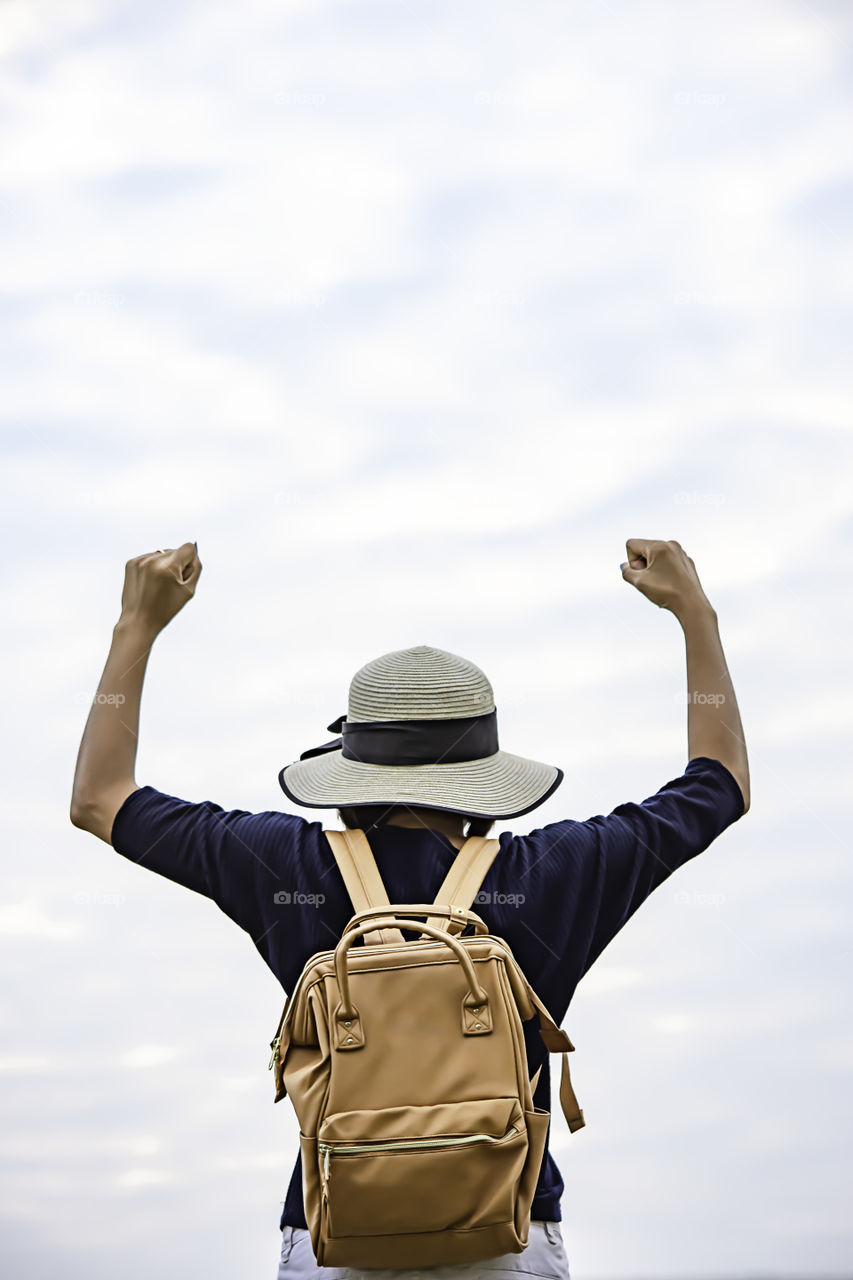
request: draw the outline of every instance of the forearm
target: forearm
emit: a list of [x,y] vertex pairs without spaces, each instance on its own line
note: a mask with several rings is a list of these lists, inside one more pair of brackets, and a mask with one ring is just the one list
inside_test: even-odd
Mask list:
[[78,753],[73,786],[72,807],[82,807],[95,801],[100,793],[116,784],[134,781],[139,725],[140,700],[149,653],[157,631],[139,622],[120,618],[113,630],[112,642],[100,682],[89,713]]
[[688,699],[688,754],[690,759],[701,756],[717,759],[727,767],[739,783],[744,794],[745,809],[749,807],[749,767],[745,739],[738,706],[721,641],[716,613],[708,603],[702,601],[679,610],[678,617],[685,637]]

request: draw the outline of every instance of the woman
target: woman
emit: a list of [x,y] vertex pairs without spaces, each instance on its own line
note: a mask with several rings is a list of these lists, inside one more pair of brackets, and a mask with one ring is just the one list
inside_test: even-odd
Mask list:
[[[473,904],[492,932],[506,939],[526,976],[557,1022],[562,1022],[578,982],[641,903],[675,870],[703,850],[749,808],[749,769],[740,718],[712,606],[702,590],[693,562],[675,541],[630,540],[621,576],[649,599],[677,616],[686,641],[688,696],[688,762],[683,773],[643,802],[621,804],[608,815],[551,823],[524,836],[500,833],[500,849]],[[119,854],[211,898],[244,930],[289,993],[310,955],[333,946],[354,911],[320,822],[278,812],[227,811],[210,801],[191,803],[134,781],[141,687],[150,644],[193,593],[201,568],[194,543],[147,555],[127,563],[121,618],[81,743],[72,802],[72,822],[112,844]],[[328,727],[342,736],[308,751],[278,774],[289,800],[308,808],[336,810],[344,825],[365,829],[390,902],[431,902],[465,836],[489,833],[495,821],[527,815],[553,793],[564,777],[560,768],[504,752],[499,745],[492,685],[477,665],[444,650],[421,645],[383,655],[359,669],[350,684],[348,712]],[[532,1207],[528,1249],[474,1264],[427,1268],[434,1279],[484,1276],[508,1270],[520,1276],[569,1277],[560,1225],[563,1178],[546,1146]],[[280,1279],[418,1276],[418,1259],[403,1270],[317,1268],[304,1214],[300,1163],[297,1157],[281,1216]],[[533,1102],[551,1111],[548,1053],[538,1036],[524,1027],[530,1077],[541,1067]]]

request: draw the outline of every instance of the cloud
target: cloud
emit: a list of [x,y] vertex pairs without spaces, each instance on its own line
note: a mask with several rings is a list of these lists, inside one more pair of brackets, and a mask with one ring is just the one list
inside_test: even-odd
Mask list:
[[28,936],[52,939],[65,939],[82,937],[85,929],[80,922],[54,920],[49,917],[34,898],[22,902],[0,906],[0,934],[16,936]]
[[[299,1135],[291,1112],[269,1153],[270,1117],[251,1095],[263,1087],[280,989],[246,938],[206,901],[129,865],[67,821],[79,737],[118,610],[126,558],[197,536],[205,569],[195,601],[159,638],[148,663],[137,777],[172,794],[253,809],[289,808],[276,783],[278,767],[324,737],[357,665],[393,648],[427,642],[473,658],[493,680],[505,749],[560,764],[567,778],[542,808],[510,825],[519,833],[651,795],[687,761],[684,647],[677,621],[643,601],[618,573],[628,536],[676,537],[690,553],[718,613],[749,746],[754,798],[750,815],[651,896],[580,984],[567,1019],[587,1132],[551,1142],[566,1178],[565,1235],[573,1272],[636,1277],[638,1249],[657,1275],[774,1269],[841,1273],[850,1255],[847,1155],[836,1139],[846,1100],[850,870],[846,834],[851,435],[849,338],[850,19],[842,5],[762,2],[725,13],[709,3],[500,6],[309,0],[153,3],[4,5],[3,337],[5,710],[3,830],[11,868],[0,933],[23,951],[0,1016],[11,1175],[3,1183],[6,1225],[41,1224],[13,1235],[19,1274],[144,1274],[165,1254],[176,1273],[202,1266],[212,1280],[263,1267],[256,1215],[277,1220]],[[808,1079],[808,1124],[782,1122]],[[226,1220],[229,1231],[200,1238],[186,1223]],[[110,1197],[110,1214],[88,1228],[92,1198]],[[54,943],[73,942],[74,965],[57,965]]]
[[123,1054],[121,1060],[121,1065],[133,1068],[142,1068],[155,1067],[171,1061],[178,1055],[178,1050],[171,1046],[153,1044],[149,1045],[139,1045]]
[[116,1178],[116,1185],[119,1187],[133,1189],[139,1187],[154,1186],[170,1182],[174,1179],[171,1171],[154,1169],[139,1168],[125,1171]]

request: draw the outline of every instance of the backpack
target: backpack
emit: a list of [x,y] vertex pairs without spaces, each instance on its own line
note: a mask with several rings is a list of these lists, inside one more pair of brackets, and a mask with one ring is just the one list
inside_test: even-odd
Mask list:
[[[474,1262],[527,1248],[531,1209],[551,1116],[532,1102],[540,1069],[529,1079],[522,1023],[538,1015],[540,1036],[550,1053],[562,1052],[561,1105],[571,1133],[585,1124],[571,1085],[567,1053],[575,1048],[529,985],[505,941],[494,935],[470,907],[499,849],[499,840],[471,836],[459,851],[433,903],[391,905],[363,830],[325,831],[355,910],[335,948],[311,956],[286,1002],[271,1048],[277,1102],[289,1095],[298,1120],[305,1217],[318,1266],[398,1268]],[[403,937],[401,927],[419,934],[412,942]]]

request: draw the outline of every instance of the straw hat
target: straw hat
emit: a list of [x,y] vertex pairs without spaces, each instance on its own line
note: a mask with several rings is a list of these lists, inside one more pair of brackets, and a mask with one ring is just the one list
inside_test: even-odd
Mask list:
[[552,794],[564,777],[560,768],[499,750],[494,694],[488,678],[476,665],[455,654],[425,644],[385,653],[358,670],[350,683],[347,713],[327,726],[342,736],[307,751],[279,772],[279,782],[286,795],[298,805],[313,808],[402,803],[494,819],[515,818],[535,808]]

